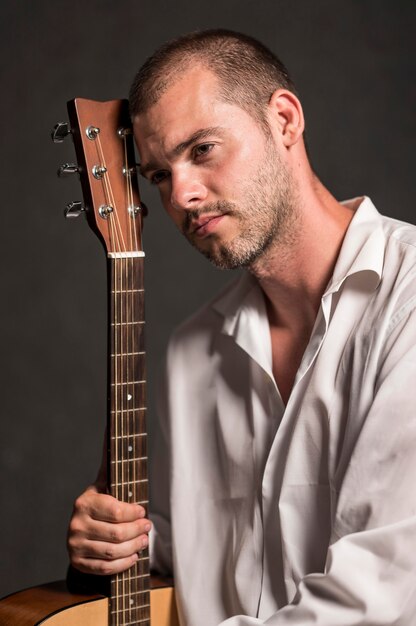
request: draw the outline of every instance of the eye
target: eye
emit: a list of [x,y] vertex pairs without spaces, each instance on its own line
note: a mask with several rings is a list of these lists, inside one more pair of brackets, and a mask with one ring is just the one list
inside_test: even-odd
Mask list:
[[209,152],[213,149],[214,145],[213,143],[204,143],[198,145],[193,148],[193,152],[194,158],[206,156]]
[[150,180],[151,184],[157,185],[159,184],[169,176],[169,172],[165,170],[160,170],[155,172],[151,175]]

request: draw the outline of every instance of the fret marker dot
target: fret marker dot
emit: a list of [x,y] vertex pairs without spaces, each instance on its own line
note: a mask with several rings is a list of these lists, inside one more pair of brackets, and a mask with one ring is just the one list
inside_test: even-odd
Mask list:
[[130,498],[134,495],[133,494],[130,490],[128,493],[129,498]]
[[133,451],[133,448],[130,444],[128,447],[128,451],[131,452]]
[[132,398],[132,395],[131,394],[127,394],[127,398],[129,402]]
[[133,605],[134,603],[134,601],[131,597],[130,599],[130,605]]

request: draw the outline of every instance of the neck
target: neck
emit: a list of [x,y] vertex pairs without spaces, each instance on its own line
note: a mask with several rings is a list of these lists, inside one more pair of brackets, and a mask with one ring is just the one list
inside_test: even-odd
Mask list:
[[302,201],[297,199],[294,209],[295,218],[291,230],[283,240],[275,241],[251,267],[250,271],[257,279],[266,297],[270,323],[282,327],[305,333],[312,330],[320,304],[321,298],[332,274],[346,232],[354,212],[338,202],[312,173],[308,181],[302,181]]

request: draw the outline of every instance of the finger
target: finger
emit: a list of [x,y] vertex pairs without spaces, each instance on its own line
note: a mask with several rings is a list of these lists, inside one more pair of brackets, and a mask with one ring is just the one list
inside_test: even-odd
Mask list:
[[80,559],[100,559],[114,561],[130,557],[137,553],[139,553],[148,546],[148,539],[147,535],[142,535],[132,540],[121,543],[123,544],[109,543],[98,541],[86,541],[82,542],[73,550],[73,557]]
[[142,535],[147,534],[150,530],[152,525],[150,521],[146,519],[141,519],[134,522],[127,523],[115,524],[104,522],[98,522],[94,520],[91,520],[88,526],[79,533],[88,540],[106,542],[120,544],[137,538]]
[[140,505],[133,503],[128,503],[122,502],[107,494],[100,494],[92,492],[86,492],[75,501],[74,510],[74,515],[85,515],[97,520],[115,523],[131,522],[144,517],[145,513],[145,509]]
[[89,574],[102,575],[113,575],[127,570],[135,564],[139,560],[139,555],[136,553],[128,557],[111,561],[100,559],[76,558],[72,559],[72,565],[81,572]]

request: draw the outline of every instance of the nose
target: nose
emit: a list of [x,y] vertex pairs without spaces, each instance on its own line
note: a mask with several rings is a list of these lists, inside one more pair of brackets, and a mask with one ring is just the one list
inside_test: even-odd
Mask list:
[[190,210],[198,208],[202,202],[206,200],[208,194],[207,189],[199,177],[195,175],[195,172],[188,172],[183,172],[171,173],[171,197],[170,199],[172,207],[177,210]]

